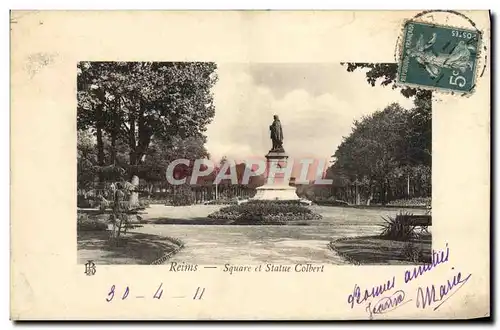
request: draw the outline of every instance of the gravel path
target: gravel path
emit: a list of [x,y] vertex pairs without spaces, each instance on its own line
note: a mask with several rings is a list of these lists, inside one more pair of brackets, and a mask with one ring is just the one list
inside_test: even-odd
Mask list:
[[[380,230],[378,224],[383,223],[382,216],[395,215],[400,211],[395,209],[361,209],[314,206],[315,211],[323,214],[323,219],[313,223],[309,226],[243,226],[207,225],[193,224],[220,207],[198,205],[187,207],[176,207],[152,206],[145,217],[153,222],[134,231],[155,235],[176,237],[185,242],[185,247],[167,262],[180,261],[191,263],[221,265],[228,263],[235,264],[280,263],[288,264],[297,263],[322,263],[343,264],[347,262],[327,247],[328,242],[338,238],[377,234]],[[155,224],[154,219],[184,219],[186,224]],[[425,210],[406,210],[418,214],[423,214]]]

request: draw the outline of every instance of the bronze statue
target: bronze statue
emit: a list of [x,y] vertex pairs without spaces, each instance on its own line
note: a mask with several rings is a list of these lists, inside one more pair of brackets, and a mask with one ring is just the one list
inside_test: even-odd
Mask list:
[[281,124],[279,119],[277,115],[274,115],[274,120],[272,124],[270,126],[270,132],[272,143],[272,147],[271,151],[284,152],[283,143],[283,132]]

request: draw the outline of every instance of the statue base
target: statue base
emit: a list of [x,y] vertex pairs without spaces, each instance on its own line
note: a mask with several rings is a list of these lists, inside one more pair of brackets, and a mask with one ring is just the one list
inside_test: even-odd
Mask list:
[[255,196],[250,200],[277,200],[281,201],[286,200],[292,200],[290,201],[300,200],[296,193],[296,188],[291,186],[283,185],[266,184],[262,186],[255,189],[258,190],[257,191]]
[[278,166],[283,167],[287,163],[288,155],[282,150],[271,150],[266,156],[267,162],[266,175],[267,183],[260,187],[256,188],[256,195],[250,200],[277,200],[281,201],[286,200],[296,201],[300,200],[296,193],[296,188],[289,185],[289,182],[285,182],[283,174],[276,174],[273,181],[269,179],[269,168],[272,166]]

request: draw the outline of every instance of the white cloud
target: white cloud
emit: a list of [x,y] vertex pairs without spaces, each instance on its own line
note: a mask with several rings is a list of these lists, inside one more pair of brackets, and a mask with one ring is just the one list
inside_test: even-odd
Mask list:
[[[284,148],[292,158],[311,157],[318,159],[329,159],[345,136],[349,134],[354,120],[379,110],[393,102],[398,102],[405,107],[410,107],[412,102],[401,95],[398,90],[392,90],[388,87],[372,87],[366,82],[363,71],[350,73],[338,65],[332,65],[333,70],[323,70],[324,80],[329,82],[328,88],[320,94],[308,91],[302,80],[300,88],[274,93],[273,86],[255,82],[249,66],[244,64],[219,64],[218,72],[219,80],[214,89],[216,112],[214,120],[209,126],[207,133],[208,138],[207,147],[214,161],[224,156],[235,159],[263,157],[271,147],[269,128],[275,114],[279,115],[284,131]],[[298,75],[296,79],[304,79]],[[312,79],[309,84],[315,84]]]

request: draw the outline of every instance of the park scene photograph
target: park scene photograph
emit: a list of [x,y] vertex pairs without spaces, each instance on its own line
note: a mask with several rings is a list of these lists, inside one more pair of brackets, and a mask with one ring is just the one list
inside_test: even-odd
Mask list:
[[397,65],[393,63],[225,63],[203,62],[82,62],[77,64],[77,212],[76,217],[77,263],[82,264],[170,265],[187,268],[196,265],[300,264],[308,269],[318,264],[347,265],[415,265],[432,263],[432,91],[396,85]]

